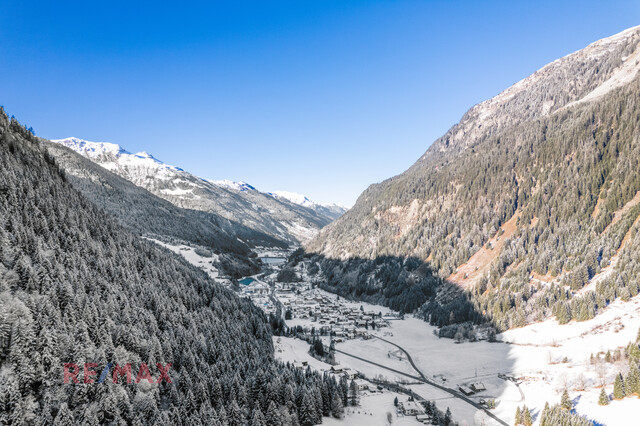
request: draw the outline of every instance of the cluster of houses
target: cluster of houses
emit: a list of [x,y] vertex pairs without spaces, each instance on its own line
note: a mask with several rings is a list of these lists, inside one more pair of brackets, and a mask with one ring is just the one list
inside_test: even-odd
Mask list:
[[389,327],[389,321],[398,317],[392,316],[383,316],[380,312],[366,311],[361,308],[346,306],[338,299],[313,290],[298,294],[287,289],[278,289],[277,294],[278,299],[283,303],[283,309],[289,312],[292,319],[308,320],[310,327],[314,327],[322,333],[334,336],[337,344],[345,339],[368,338],[368,330],[379,329]]
[[476,382],[468,385],[462,385],[458,386],[459,391],[465,395],[470,396],[483,391],[487,389],[486,388],[485,385],[481,382]]
[[397,315],[365,310],[361,307],[355,306],[348,306],[339,298],[316,289],[309,283],[284,284],[278,283],[269,283],[250,277],[239,281],[239,291],[242,295],[251,299],[255,305],[262,308],[267,314],[275,313],[280,306],[287,320],[299,320],[302,324],[303,331],[308,332],[313,328],[322,335],[333,335],[336,344],[348,339],[362,338],[366,339],[370,338],[369,331],[389,327],[390,321],[400,319]]
[[270,296],[272,291],[270,285],[262,281],[252,278],[246,278],[239,281],[239,291],[242,296],[250,298],[255,305],[263,309],[267,314],[276,312],[276,308]]
[[380,390],[383,388],[374,389],[372,385],[367,381],[359,378],[358,372],[352,369],[348,368],[343,368],[338,365],[332,367],[326,372],[337,377],[335,378],[338,379],[344,377],[349,381],[353,380],[355,383],[358,391],[371,391]]

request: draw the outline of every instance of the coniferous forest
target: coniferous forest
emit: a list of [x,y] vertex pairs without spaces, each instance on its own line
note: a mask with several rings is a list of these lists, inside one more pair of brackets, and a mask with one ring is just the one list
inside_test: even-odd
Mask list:
[[[346,401],[347,396],[335,381],[311,371],[297,370],[274,360],[271,331],[264,314],[249,301],[238,298],[177,256],[128,232],[74,189],[42,144],[32,133],[1,111],[0,116],[0,424],[24,425],[41,424],[95,424],[310,425],[320,423],[323,415],[341,415],[335,400]],[[78,384],[64,382],[64,363],[95,364],[98,376],[106,363],[131,364],[134,377],[143,364],[149,365],[151,377],[136,384],[114,383],[110,370],[103,382],[85,383],[81,370]],[[170,366],[168,380],[158,383],[157,363]]]
[[[450,319],[443,317],[441,308],[451,300],[436,296],[451,294],[445,281],[482,249],[488,254],[489,266],[472,281],[461,275],[464,298],[500,330],[518,327],[554,316],[562,323],[589,320],[616,298],[627,300],[639,293],[640,268],[635,255],[640,244],[637,196],[640,186],[638,162],[640,158],[638,99],[640,76],[590,102],[575,102],[609,77],[635,47],[640,36],[637,29],[596,57],[588,48],[557,61],[500,95],[473,108],[404,173],[368,188],[349,212],[324,229],[318,237],[307,245],[307,258],[318,266],[320,285],[338,293],[386,304],[400,310],[415,311],[417,303],[433,324],[444,325],[453,322],[474,321],[473,315],[455,314]],[[613,270],[588,289],[583,288],[599,273],[608,268]],[[505,236],[504,226],[509,222],[513,229]],[[385,259],[396,259],[390,266]]]

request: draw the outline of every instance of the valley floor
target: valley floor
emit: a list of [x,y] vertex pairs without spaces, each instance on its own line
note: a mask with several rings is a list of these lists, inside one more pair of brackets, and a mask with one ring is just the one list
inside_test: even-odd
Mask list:
[[[402,351],[388,342],[398,345],[410,355],[417,369],[429,380],[453,390],[467,389],[476,382],[487,389],[467,397],[475,403],[496,398],[496,408],[490,411],[506,424],[513,424],[516,408],[525,405],[531,410],[535,424],[539,423],[540,414],[546,402],[558,404],[563,389],[567,388],[574,405],[574,411],[601,425],[622,426],[632,423],[640,403],[635,396],[603,406],[597,404],[601,380],[606,381],[605,390],[611,395],[615,374],[626,372],[624,362],[596,364],[590,363],[590,355],[622,348],[635,339],[640,325],[640,296],[627,302],[616,301],[592,320],[560,325],[553,319],[503,333],[494,344],[486,341],[456,343],[450,339],[439,338],[434,334],[435,328],[416,318],[386,320],[387,327],[361,333],[366,337],[346,338],[336,345],[336,360],[340,367],[353,369],[370,379],[383,379],[399,383],[415,392],[416,396],[436,402],[438,408],[443,411],[450,407],[454,420],[463,425],[501,424],[475,406],[460,398],[416,379],[419,375]],[[324,419],[324,424],[365,425],[388,425],[387,412],[392,414],[392,424],[419,424],[414,417],[397,416],[392,399],[406,400],[408,396],[386,391],[382,392],[363,393],[360,407],[348,408],[345,419]],[[294,285],[297,291],[280,294],[281,284],[276,283],[268,295],[249,295],[265,309],[273,313],[275,301],[286,301],[287,306],[308,302],[312,298],[332,300],[331,306],[380,313],[385,317],[391,318],[389,309],[380,306],[348,301],[312,287],[308,281]],[[275,338],[276,357],[299,364],[305,362],[316,370],[328,370],[331,366],[309,356],[309,344],[299,339],[280,337]],[[289,327],[300,326],[306,329],[321,327],[316,318],[295,317],[287,321]],[[185,249],[176,250],[197,266],[202,266],[201,260]]]

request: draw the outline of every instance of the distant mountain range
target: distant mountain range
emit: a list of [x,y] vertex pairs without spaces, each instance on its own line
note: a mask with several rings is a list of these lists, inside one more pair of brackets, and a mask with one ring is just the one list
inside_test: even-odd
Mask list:
[[345,213],[348,209],[342,206],[335,204],[320,204],[311,200],[303,194],[285,191],[276,191],[268,193],[278,199],[284,199],[296,204],[313,210],[325,216],[336,219]]
[[235,182],[227,180],[206,180],[193,175],[180,168],[165,163],[144,152],[134,154],[113,143],[88,141],[72,137],[50,141],[69,148],[101,166],[179,207],[213,213],[254,230],[290,244],[297,245],[314,237],[320,229],[344,213],[347,209],[334,205],[323,205],[312,202],[302,196],[308,203],[299,203],[290,197],[279,195],[285,193],[265,193],[244,182]]

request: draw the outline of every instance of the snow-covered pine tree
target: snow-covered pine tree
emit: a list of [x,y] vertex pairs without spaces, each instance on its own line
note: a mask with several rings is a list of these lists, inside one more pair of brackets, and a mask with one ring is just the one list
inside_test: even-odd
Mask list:
[[561,397],[561,404],[560,402],[561,407],[565,410],[571,410],[573,406],[572,402],[569,396],[567,389],[564,389],[564,390]]
[[616,375],[616,377],[614,383],[613,398],[619,400],[624,398],[625,396],[625,391],[623,378],[621,374],[620,373]]
[[331,402],[331,414],[336,418],[341,419],[344,415],[344,406],[342,405],[342,401],[339,395],[337,393],[333,395]]
[[609,398],[606,392],[604,387],[602,387],[600,393],[599,397],[598,404],[603,406],[609,404]]

